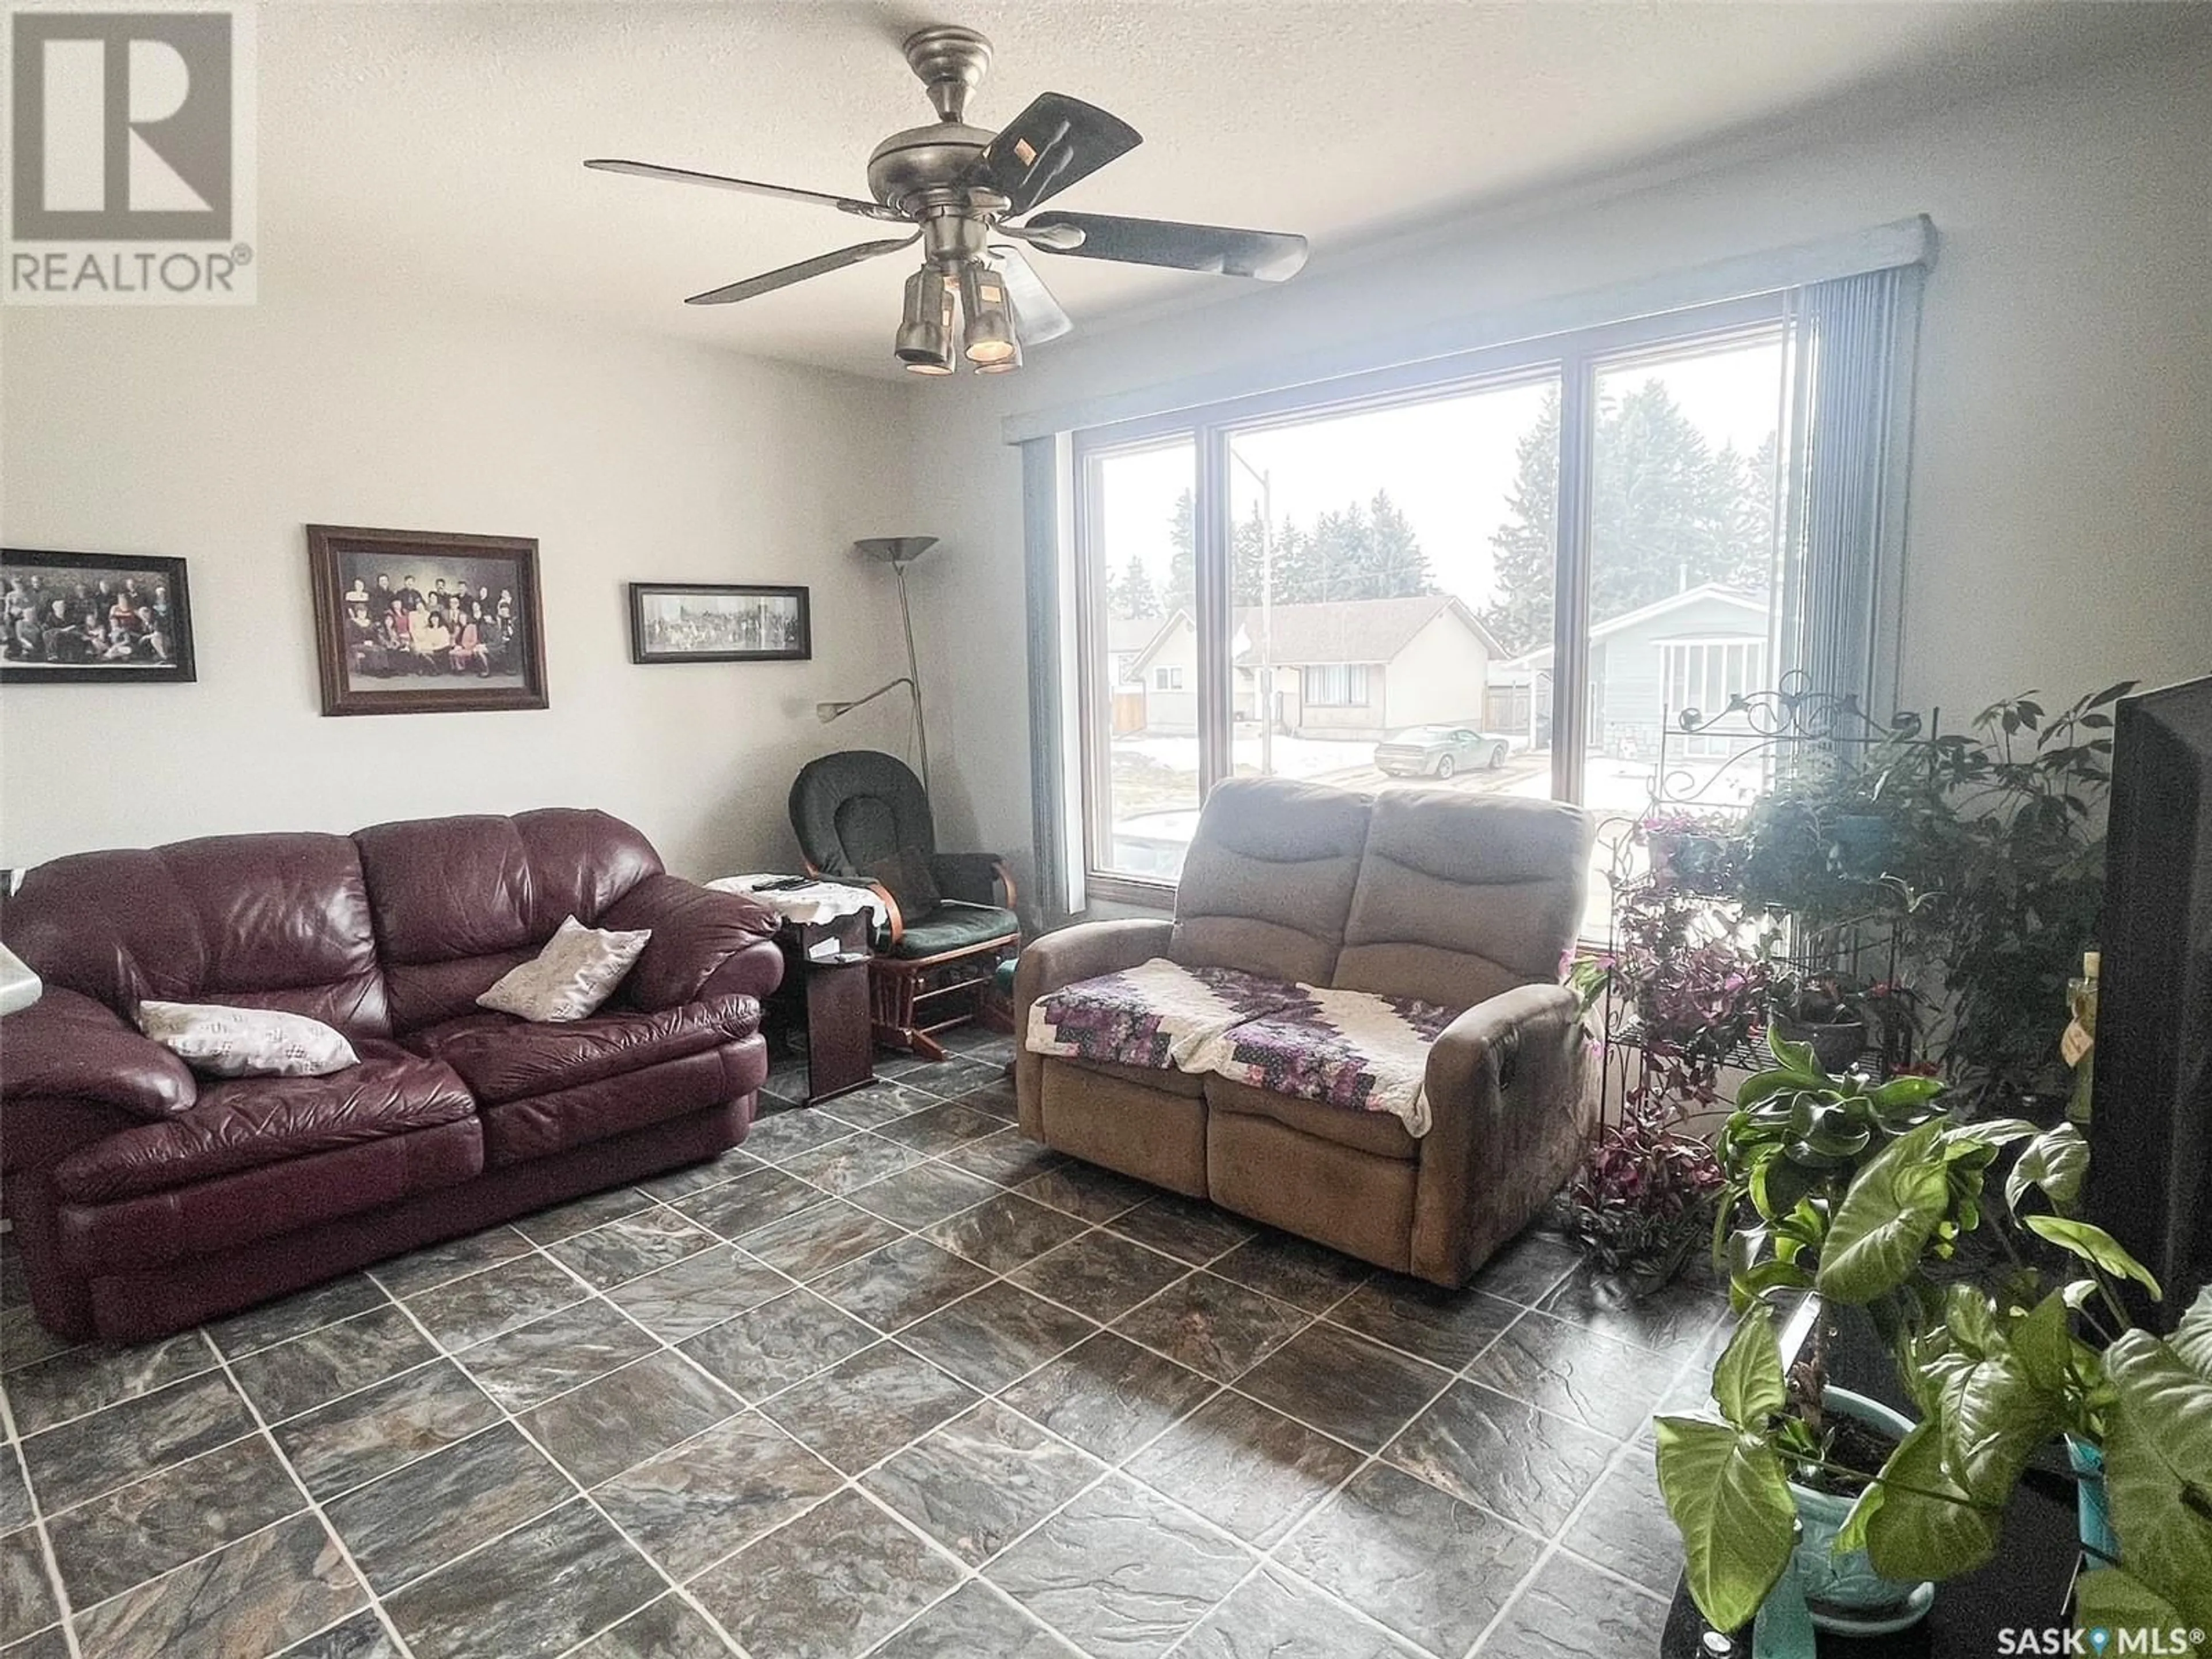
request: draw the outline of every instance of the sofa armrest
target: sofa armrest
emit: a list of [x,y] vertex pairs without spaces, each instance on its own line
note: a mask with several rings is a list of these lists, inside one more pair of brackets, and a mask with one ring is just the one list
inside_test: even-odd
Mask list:
[[1012,1012],[1017,1055],[1016,1077],[1019,1122],[1026,1133],[1041,1139],[1042,1060],[1025,1047],[1030,1006],[1036,1000],[1071,983],[1133,967],[1166,953],[1173,926],[1167,919],[1141,918],[1078,924],[1040,937],[1024,945],[1018,961]]
[[1436,1282],[1461,1284],[1481,1261],[1534,1218],[1584,1156],[1596,1114],[1589,1051],[1578,999],[1563,985],[1539,984],[1517,987],[1472,1007],[1450,1024],[1431,1047],[1425,1079],[1433,1127],[1421,1144],[1411,1255],[1412,1272]]
[[986,853],[941,853],[932,855],[930,863],[933,878],[944,897],[972,903],[1012,908],[1016,907],[1016,891],[1011,873],[1000,855]]
[[40,1001],[0,1021],[0,1096],[11,1102],[33,1097],[68,1098],[114,1107],[142,1118],[161,1119],[188,1109],[197,1099],[197,1085],[189,1069],[174,1054],[137,1032],[103,1003],[75,991],[48,986]]
[[680,1006],[709,996],[738,993],[763,999],[776,988],[783,975],[783,957],[773,939],[781,922],[775,913],[749,896],[709,890],[672,876],[659,874],[641,880],[602,914],[597,925],[615,929],[651,928],[653,935],[623,982],[619,1001],[645,1012]]

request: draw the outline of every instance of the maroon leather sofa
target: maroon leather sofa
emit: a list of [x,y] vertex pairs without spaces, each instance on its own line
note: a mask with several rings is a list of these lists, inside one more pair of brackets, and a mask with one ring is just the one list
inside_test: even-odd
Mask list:
[[[167,1333],[382,1258],[600,1188],[711,1157],[744,1139],[767,1067],[758,1004],[784,971],[766,908],[668,876],[644,836],[604,812],[559,810],[386,823],[352,834],[241,835],[66,857],[33,869],[0,915],[0,937],[47,981],[40,1002],[0,1022],[0,1178],[38,1318],[56,1333],[134,1340]],[[137,1032],[128,1014],[142,998],[282,1009],[331,1023],[351,1039],[362,1063],[325,1078],[207,1080]],[[608,1006],[579,1023],[535,1025],[477,1008],[475,998],[538,950],[570,914],[587,925],[653,930],[649,945]]]

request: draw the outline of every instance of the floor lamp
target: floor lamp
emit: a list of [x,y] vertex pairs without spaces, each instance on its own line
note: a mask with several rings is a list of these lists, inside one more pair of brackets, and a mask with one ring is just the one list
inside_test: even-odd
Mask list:
[[860,697],[848,701],[823,702],[816,705],[817,718],[826,724],[903,685],[911,694],[921,780],[925,794],[929,793],[931,782],[923,701],[913,634],[906,574],[908,567],[938,543],[935,537],[915,536],[860,539],[854,546],[865,556],[890,564],[896,579],[908,674],[891,680]]

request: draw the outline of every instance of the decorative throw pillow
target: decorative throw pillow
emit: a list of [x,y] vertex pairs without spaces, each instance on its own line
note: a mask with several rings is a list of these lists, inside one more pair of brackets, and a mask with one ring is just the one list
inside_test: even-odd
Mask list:
[[331,1026],[307,1017],[269,1010],[147,1000],[137,1004],[137,1022],[145,1036],[176,1054],[195,1071],[225,1078],[325,1075],[357,1064],[357,1055],[345,1037]]
[[864,874],[886,889],[897,906],[904,926],[911,926],[934,914],[945,902],[933,874],[927,855],[915,848],[905,848],[868,866]]
[[538,1023],[565,1023],[589,1017],[611,996],[651,939],[651,930],[617,931],[585,928],[573,915],[566,919],[537,957],[510,970],[476,1000],[479,1006]]

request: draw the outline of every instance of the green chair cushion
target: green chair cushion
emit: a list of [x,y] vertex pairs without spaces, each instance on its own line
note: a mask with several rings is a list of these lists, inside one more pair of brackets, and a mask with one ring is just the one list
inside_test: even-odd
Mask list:
[[947,901],[925,923],[906,928],[899,942],[884,951],[891,957],[909,959],[933,957],[1018,933],[1019,924],[1015,913],[1006,908]]

